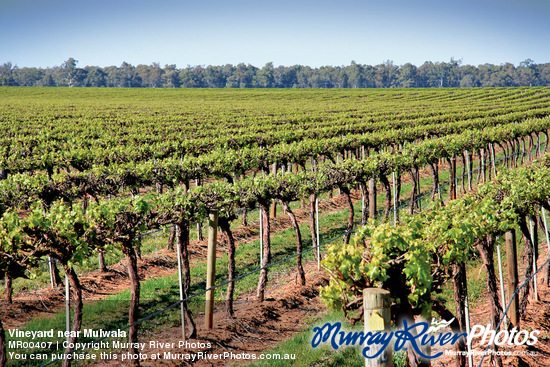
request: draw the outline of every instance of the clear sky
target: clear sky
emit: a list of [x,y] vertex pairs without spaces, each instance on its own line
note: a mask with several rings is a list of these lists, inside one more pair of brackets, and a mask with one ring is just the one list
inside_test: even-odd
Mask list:
[[277,66],[298,64],[316,67],[327,65],[349,65],[352,60],[362,64],[377,65],[388,59],[399,65],[409,62],[419,66],[426,61],[449,61],[451,57],[463,60],[463,64],[479,65],[485,63],[499,64],[510,62],[516,65],[529,57],[537,63],[550,62],[550,0],[544,0],[362,0],[281,0],[268,2],[260,0],[212,0],[208,1],[168,0],[98,0],[94,1],[64,0],[0,0],[0,64],[9,61],[20,67],[47,67],[59,65],[71,56],[79,61],[78,66],[95,65],[99,66],[120,65],[124,61],[134,65],[152,63],[175,64],[180,68],[190,65],[218,65],[244,63],[260,67],[271,61]]

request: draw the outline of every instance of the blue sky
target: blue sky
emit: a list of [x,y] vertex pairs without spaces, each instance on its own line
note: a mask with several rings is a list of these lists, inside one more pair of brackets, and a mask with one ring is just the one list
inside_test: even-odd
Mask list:
[[216,65],[244,63],[260,67],[269,62],[279,65],[301,64],[316,67],[327,65],[349,65],[352,59],[361,64],[375,65],[391,59],[397,66],[409,62],[419,66],[425,61],[449,61],[451,57],[463,60],[463,64],[479,65],[485,63],[499,64],[510,62],[516,65],[529,57],[537,63],[550,62],[550,0],[464,0],[460,1],[428,0],[361,1],[347,0],[331,1],[327,0],[231,1],[214,0],[207,2],[180,0],[123,1],[119,0],[84,2],[76,0],[0,0],[0,64],[9,61],[21,67],[31,66],[46,67],[58,65],[71,56],[79,61],[78,66],[95,65],[99,66],[120,65],[124,61],[135,65],[156,62],[184,67],[188,65]]

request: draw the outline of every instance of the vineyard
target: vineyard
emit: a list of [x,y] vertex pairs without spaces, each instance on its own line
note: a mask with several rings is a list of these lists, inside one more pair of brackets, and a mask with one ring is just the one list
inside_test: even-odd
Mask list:
[[[366,287],[381,287],[391,292],[393,324],[400,325],[403,318],[455,320],[450,326],[457,333],[468,331],[467,263],[478,258],[486,274],[485,293],[488,297],[493,330],[520,327],[531,298],[538,301],[537,284],[549,286],[550,272],[546,259],[539,259],[539,234],[548,242],[547,213],[550,209],[550,88],[344,90],[167,90],[48,88],[0,88],[0,186],[0,274],[4,280],[1,319],[12,318],[14,308],[26,306],[18,294],[50,287],[66,294],[71,313],[61,312],[62,304],[55,305],[60,315],[56,325],[33,330],[57,329],[54,336],[25,334],[25,325],[18,326],[19,335],[10,334],[14,324],[5,330],[0,319],[0,366],[81,365],[162,365],[139,357],[123,362],[109,360],[125,354],[139,356],[156,331],[180,327],[178,341],[203,342],[206,328],[209,337],[217,331],[212,315],[220,310],[238,325],[242,314],[235,312],[235,298],[251,293],[256,305],[272,301],[267,290],[279,265],[292,275],[284,280],[318,293],[328,309],[341,310],[352,323],[361,321],[364,310],[361,294]],[[97,311],[84,297],[91,292],[81,279],[96,269],[102,274],[124,274],[129,280],[129,292],[109,310]],[[506,300],[494,258],[505,238],[517,251],[516,283],[507,278]],[[168,286],[144,264],[148,252],[162,255],[176,275]],[[9,348],[11,340],[38,341],[34,352],[49,356],[41,361],[25,358],[25,348]],[[405,356],[412,366],[427,365],[410,347]],[[459,353],[452,365],[463,366],[473,362]],[[475,363],[510,363],[497,355]],[[65,357],[85,352],[96,357],[85,361]],[[205,328],[198,328],[198,314],[206,313]],[[465,352],[470,346],[462,341],[451,348]],[[144,285],[145,279],[159,279],[153,290]],[[274,238],[287,228],[292,234],[281,241]],[[94,348],[92,343],[112,342],[106,350]],[[503,322],[504,311],[510,308],[517,314]],[[46,344],[51,340],[68,345],[63,348]],[[190,365],[177,359],[165,365]],[[449,288],[451,303],[444,299],[445,287]],[[232,350],[225,341],[216,347]]]

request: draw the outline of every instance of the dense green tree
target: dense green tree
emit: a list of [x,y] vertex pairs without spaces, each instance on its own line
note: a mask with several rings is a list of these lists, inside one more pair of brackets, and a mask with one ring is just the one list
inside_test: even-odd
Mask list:
[[255,81],[255,85],[259,87],[265,88],[269,88],[273,86],[274,82],[274,67],[272,62],[268,62],[262,68],[257,71]]
[[399,87],[405,87],[403,88],[413,87],[417,87],[417,67],[409,63],[405,63],[400,69],[399,67],[398,75],[397,80],[398,78]]
[[223,67],[219,66],[210,66],[210,65],[205,68],[203,73],[204,79],[205,87],[214,88],[220,88],[225,87],[226,83],[226,76]]
[[517,84],[521,86],[530,86],[537,85],[537,78],[536,65],[532,59],[527,59],[522,61],[517,69]]
[[362,88],[366,86],[366,82],[365,67],[357,63],[353,59],[350,66],[346,67],[346,71],[348,78],[349,87],[354,88]]
[[56,86],[56,84],[54,80],[52,75],[52,71],[49,69],[47,69],[44,74],[44,75],[41,80],[37,83],[37,86],[44,87],[51,87]]
[[439,86],[439,82],[434,63],[430,61],[426,61],[424,64],[419,67],[418,66],[419,84],[420,87],[435,87]]
[[179,77],[179,73],[177,69],[175,64],[170,64],[172,65],[165,65],[164,70],[163,68],[162,83],[162,87],[171,88],[177,88],[181,86],[181,81]]
[[337,76],[335,72],[334,73],[334,68],[330,66],[323,66],[318,69],[318,72],[322,81],[323,85],[321,86],[324,88],[333,88],[337,86]]
[[385,62],[376,66],[375,77],[375,83],[376,87],[383,88],[397,87],[397,73],[398,67],[390,60],[386,60]]
[[550,85],[550,63],[546,63],[548,64],[537,65],[537,71],[539,78],[539,82],[541,86]]
[[82,86],[84,80],[86,76],[84,70],[77,68],[78,61],[71,57],[67,61],[63,62],[61,66],[54,68],[53,77],[55,81],[57,86],[66,86],[71,87]]
[[37,86],[44,75],[44,71],[42,69],[34,68],[23,68],[15,74],[15,81],[16,85],[23,86]]
[[135,72],[135,67],[130,64],[123,62],[120,67],[107,67],[107,75],[106,82],[109,87],[141,87],[141,79],[139,75]]
[[193,68],[189,67],[181,70],[179,74],[179,78],[181,82],[181,87],[192,88],[206,87],[205,83],[203,79],[204,77],[203,68],[199,66]]
[[310,79],[313,74],[313,70],[311,67],[307,66],[301,66],[297,72],[296,78],[297,80],[297,87],[300,88],[312,88]]
[[123,82],[121,81],[119,77],[118,68],[114,66],[110,66],[103,69],[106,75],[106,85],[109,87],[121,87],[123,86]]
[[160,68],[159,63],[153,63],[150,65],[146,65],[140,64],[135,68],[135,72],[141,80],[141,86],[144,87],[154,88],[158,88],[162,86],[162,81],[164,70]]
[[449,87],[459,87],[460,85],[461,73],[461,69],[460,68],[462,63],[462,59],[456,60],[453,58],[451,58],[449,64],[449,70],[448,79]]
[[462,66],[461,77],[459,84],[460,87],[479,87],[481,86],[479,78],[479,71],[476,67],[469,65],[467,65],[463,67]]
[[291,88],[297,86],[298,82],[297,78],[297,74],[299,70],[299,66],[297,65],[288,67],[280,66],[274,69],[274,76],[275,86],[281,88]]
[[[227,65],[223,66],[222,72],[223,78],[226,82],[227,84],[227,79],[233,74],[236,69],[237,68],[230,64],[225,64]],[[224,87],[226,86],[225,84]]]
[[375,88],[376,86],[375,79],[376,69],[375,67],[370,65],[366,65],[365,68],[365,73],[366,83],[365,88]]
[[253,86],[254,77],[258,69],[249,64],[248,66],[243,63],[239,63],[232,73],[232,75],[227,78],[227,87],[234,88],[249,88]]
[[498,71],[498,66],[491,64],[485,63],[487,64],[479,65],[478,67],[479,73],[479,77],[481,86],[490,86],[491,82],[491,75],[496,72]]
[[121,66],[118,70],[118,80],[122,87],[142,87],[142,82],[141,78],[136,72],[135,67],[130,64],[123,62]]
[[346,72],[343,68],[339,67],[336,67],[334,71],[335,78],[334,81],[336,87],[339,88],[348,88],[349,86],[348,81],[349,83],[349,78]]
[[107,75],[104,70],[100,68],[95,66],[85,67],[84,70],[86,72],[86,76],[82,84],[87,87],[103,87],[107,86],[106,79]]
[[7,62],[1,65],[0,66],[0,85],[5,86],[9,86],[16,85],[16,83],[14,77],[14,69],[16,69],[17,68],[13,66],[11,62]]

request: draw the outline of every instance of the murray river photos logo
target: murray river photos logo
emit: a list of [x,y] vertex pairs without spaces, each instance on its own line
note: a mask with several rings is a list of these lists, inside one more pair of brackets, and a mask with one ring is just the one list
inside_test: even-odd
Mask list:
[[421,358],[432,359],[440,357],[444,352],[439,352],[432,355],[425,355],[426,347],[447,346],[453,346],[463,337],[469,346],[474,339],[480,339],[480,346],[486,346],[492,344],[514,346],[527,345],[531,346],[537,343],[540,331],[536,330],[531,331],[521,330],[514,328],[510,331],[506,330],[497,331],[492,329],[490,325],[474,325],[469,333],[437,332],[453,323],[454,319],[449,321],[440,321],[432,320],[432,326],[425,322],[420,322],[412,324],[403,319],[403,329],[392,331],[344,331],[340,322],[332,323],[327,323],[322,326],[314,328],[311,344],[314,349],[323,343],[327,343],[335,350],[345,346],[362,346],[362,355],[366,358],[378,358],[391,345],[394,351],[406,350],[411,347]]

